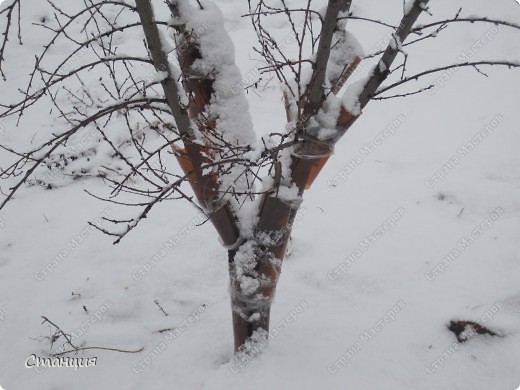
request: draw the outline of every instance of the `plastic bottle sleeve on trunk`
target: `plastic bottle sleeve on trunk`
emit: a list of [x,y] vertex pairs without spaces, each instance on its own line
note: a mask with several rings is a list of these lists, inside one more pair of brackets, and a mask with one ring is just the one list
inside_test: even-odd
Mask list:
[[292,154],[292,162],[291,166],[292,174],[292,179],[300,189],[300,190],[309,189],[327,161],[333,152],[333,144],[320,143],[307,140],[296,147]]
[[259,221],[257,227],[257,236],[260,245],[264,245],[266,252],[272,253],[272,257],[281,261],[284,259],[293,221],[295,217],[299,206],[299,202],[287,202],[273,195],[265,194],[261,202]]
[[302,142],[296,146],[292,154],[292,161],[291,166],[292,174],[292,178],[301,191],[309,189],[334,151],[334,145],[346,132],[360,115],[354,115],[349,112],[342,106],[337,122],[336,132],[326,139],[318,139],[319,129],[308,129]]
[[[212,174],[208,175],[202,175],[200,168],[202,160],[200,149],[202,147],[192,145],[190,150],[180,148],[176,146],[172,146],[178,161],[190,184],[197,199],[205,209],[210,220],[216,229],[224,246],[230,247],[236,244],[239,238],[239,231],[232,211],[230,207],[229,203],[222,203],[218,197],[217,184],[216,179]],[[199,161],[195,160],[198,165],[197,169],[194,165],[193,160],[199,156]]]
[[240,235],[236,222],[231,209],[229,203],[225,203],[217,209],[210,212],[209,218],[213,225],[217,231],[221,239],[222,243],[225,247],[231,248],[237,245]]
[[178,34],[176,39],[177,47],[177,54],[183,77],[182,82],[184,88],[190,99],[188,109],[189,114],[191,119],[196,120],[201,113],[205,112],[205,107],[210,103],[213,90],[213,78],[209,75],[200,75],[193,71],[192,67],[193,63],[202,57],[199,47],[197,43],[197,37],[186,31]]
[[[206,106],[211,100],[211,96],[213,92],[213,80],[200,78],[185,81],[191,97],[189,102],[188,111],[190,118],[198,122],[197,118],[202,117],[207,117],[205,110]],[[215,128],[216,123],[214,119],[207,121],[210,122],[207,126],[211,128]],[[200,130],[204,132],[204,130],[199,123]]]
[[[239,281],[236,276],[235,267],[233,261],[230,265],[230,290],[234,336],[235,351],[237,351],[255,331],[262,329],[267,332],[269,331],[270,314],[270,310],[278,278],[269,277],[261,279],[259,289],[252,294],[244,294]],[[264,258],[260,255],[258,262],[263,264],[258,271],[262,270],[271,263],[268,259]]]
[[336,125],[337,133],[331,141],[335,144],[347,131],[359,117],[361,115],[361,111],[357,115],[353,115],[342,106],[340,112]]
[[198,201],[206,208],[213,209],[216,199],[218,199],[218,185],[214,172],[204,176],[201,171],[203,165],[209,163],[208,159],[203,157],[202,152],[204,152],[204,146],[193,144],[191,144],[183,148],[173,145],[172,148],[178,161],[190,184]]
[[283,231],[287,229],[291,221],[291,216],[294,215],[299,205],[285,201],[273,195],[265,194],[261,202],[260,211],[260,216],[258,224],[258,231],[262,232]]

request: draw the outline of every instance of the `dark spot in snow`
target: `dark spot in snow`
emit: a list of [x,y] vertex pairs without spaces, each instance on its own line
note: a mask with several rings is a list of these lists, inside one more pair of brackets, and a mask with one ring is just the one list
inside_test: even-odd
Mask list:
[[486,334],[492,336],[500,336],[499,334],[477,323],[472,321],[456,320],[452,320],[447,327],[451,331],[455,334],[459,343],[462,343],[468,340],[476,334],[482,335]]

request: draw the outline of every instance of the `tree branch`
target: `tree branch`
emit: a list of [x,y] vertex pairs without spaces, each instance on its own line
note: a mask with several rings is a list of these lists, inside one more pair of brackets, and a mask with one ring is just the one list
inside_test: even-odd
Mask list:
[[414,0],[413,6],[408,13],[404,15],[392,39],[378,63],[374,68],[371,75],[366,82],[358,99],[361,109],[366,106],[381,83],[387,78],[390,68],[398,53],[402,42],[406,39],[419,16],[424,10],[429,0]]
[[179,99],[179,89],[168,60],[167,55],[164,51],[157,26],[154,20],[154,16],[152,6],[150,0],[136,0],[136,8],[142,23],[143,29],[145,35],[152,60],[157,71],[166,72],[167,76],[161,83],[169,106],[175,119],[180,135],[184,138],[190,139],[192,137],[191,133],[191,121],[185,109],[181,105]]
[[309,99],[309,103],[306,108],[304,114],[306,117],[310,116],[318,110],[323,100],[325,94],[324,87],[324,82],[331,49],[333,35],[336,28],[339,13],[342,9],[346,9],[348,1],[344,0],[329,0],[319,43],[312,75],[309,88],[307,92]]
[[510,22],[499,20],[494,19],[490,19],[486,17],[473,17],[457,18],[459,17],[451,19],[443,20],[426,24],[416,26],[410,31],[413,33],[421,31],[428,28],[440,25],[444,25],[458,22],[462,22],[473,23],[477,22],[492,23],[490,24],[505,26],[517,29],[520,29],[520,25]]
[[470,67],[475,67],[481,65],[494,66],[492,65],[506,66],[510,68],[520,68],[520,62],[517,63],[508,61],[477,61],[475,62],[467,62],[458,64],[454,64],[441,67],[429,70],[424,71],[411,76],[405,78],[390,85],[384,87],[376,91],[372,96],[376,96],[380,95],[385,92],[404,84],[414,80],[417,80],[421,77],[431,74],[455,68]]
[[3,35],[2,43],[0,47],[0,74],[3,78],[5,82],[6,78],[5,74],[2,68],[3,63],[5,60],[5,51],[7,43],[9,40],[9,34],[11,27],[13,13],[16,7],[18,8],[18,39],[20,44],[22,44],[21,37],[21,30],[20,19],[21,5],[20,0],[13,0],[13,2],[8,6],[1,11],[0,14],[1,15],[5,13],[6,15],[7,21],[5,29],[2,35]]
[[[69,130],[47,142],[42,146],[32,151],[25,154],[15,165],[15,167],[25,160],[31,160],[35,161],[34,163],[17,183],[14,187],[10,188],[10,192],[0,205],[0,211],[9,202],[18,190],[27,180],[44,160],[50,156],[59,146],[64,144],[75,133],[80,129],[85,127],[91,123],[122,108],[135,104],[139,105],[146,102],[159,101],[164,101],[160,99],[142,98],[129,101],[121,102],[102,109],[80,122]],[[37,158],[32,157],[33,154],[43,149],[46,146],[52,146],[41,157]]]

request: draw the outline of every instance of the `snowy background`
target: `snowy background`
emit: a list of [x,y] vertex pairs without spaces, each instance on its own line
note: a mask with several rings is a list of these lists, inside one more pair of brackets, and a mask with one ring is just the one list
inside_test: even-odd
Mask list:
[[[291,253],[284,263],[271,316],[271,327],[277,331],[269,346],[250,362],[233,361],[231,315],[228,291],[227,256],[210,224],[198,225],[202,220],[195,209],[181,201],[162,204],[118,245],[86,224],[102,216],[129,215],[130,211],[95,200],[82,190],[105,192],[101,179],[63,180],[51,191],[39,185],[24,188],[0,215],[0,385],[9,390],[42,389],[266,389],[432,389],[513,390],[520,384],[520,140],[519,71],[493,67],[486,78],[472,69],[436,75],[415,84],[435,83],[435,88],[419,96],[370,103],[358,121],[338,144],[335,153],[306,196],[293,232]],[[459,24],[409,50],[409,68],[414,71],[454,62],[465,52],[473,59],[499,59],[520,60],[519,31],[486,24]],[[34,1],[22,6],[23,46],[9,46],[6,82],[0,81],[0,103],[11,102],[34,65],[34,58],[50,35],[32,24],[53,16],[48,3]],[[40,317],[45,316],[71,334],[79,345],[144,351],[134,354],[97,350],[86,351],[80,356],[98,358],[96,367],[29,369],[23,364],[30,355],[47,356],[52,330]],[[256,37],[247,17],[247,2],[242,0],[219,0],[245,82],[258,79],[259,57],[251,50]],[[256,132],[260,134],[284,129],[285,115],[279,85],[265,79],[247,95]],[[430,1],[432,16],[422,15],[420,23],[451,17],[462,7],[462,15],[480,15],[520,23],[520,6],[513,0],[490,1]],[[1,141],[17,146],[42,139],[61,123],[43,105],[24,117],[18,128],[14,120],[0,123]],[[397,24],[402,14],[402,1],[354,1],[353,12]],[[446,325],[453,319],[479,321],[503,337],[476,336],[460,346]],[[389,31],[361,21],[350,21],[347,26],[369,53]],[[142,33],[137,29],[118,37],[122,50],[128,53],[142,41]],[[289,31],[280,18],[273,18],[267,27],[282,37]],[[59,59],[67,51],[67,41],[53,47],[50,59]],[[178,328],[175,339],[166,339],[159,329]],[[375,147],[369,145],[382,131],[388,135]],[[2,152],[0,158],[2,166],[13,159]],[[42,181],[50,178],[44,168],[37,173]],[[370,69],[367,63],[355,76],[360,78]],[[68,9],[81,7],[60,1]],[[288,50],[294,50],[294,42],[287,41]]]

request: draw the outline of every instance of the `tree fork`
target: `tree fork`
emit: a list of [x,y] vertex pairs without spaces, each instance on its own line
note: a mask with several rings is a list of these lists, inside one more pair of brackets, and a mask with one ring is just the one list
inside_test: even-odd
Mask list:
[[[225,246],[232,247],[228,254],[234,340],[236,352],[259,329],[269,332],[270,308],[274,296],[293,222],[301,202],[301,196],[312,184],[333,152],[334,144],[344,135],[360,114],[354,115],[342,107],[336,125],[338,132],[333,138],[323,142],[307,127],[308,121],[322,108],[326,98],[323,81],[327,67],[332,36],[337,27],[338,13],[347,11],[351,2],[344,0],[330,0],[319,44],[317,59],[309,87],[299,104],[304,106],[304,115],[299,121],[298,132],[303,138],[293,150],[291,157],[291,177],[278,182],[270,192],[263,195],[260,203],[259,218],[253,236],[241,243],[235,215],[229,204],[219,202],[219,188],[217,174],[202,174],[204,165],[210,163],[213,152],[212,146],[193,142],[192,135],[183,138],[184,148],[173,147],[178,160],[190,183],[197,198],[207,211]],[[209,136],[216,127],[216,118],[208,118],[206,109],[211,102],[214,81],[210,75],[193,74],[192,63],[202,57],[196,36],[187,31],[182,24],[174,26],[177,30],[177,53],[183,76],[183,86],[189,97],[188,116],[196,124],[200,132]],[[394,36],[403,42],[426,3],[416,0],[410,12],[404,18]],[[379,84],[386,78],[386,74],[378,74],[376,69],[359,97],[363,108]],[[298,201],[290,202],[278,197],[278,187],[294,183],[298,188]],[[352,64],[346,64],[338,82],[333,86],[332,93],[336,94],[359,63],[357,57]],[[244,255],[252,256],[253,269],[242,269],[236,256],[244,256],[242,250],[252,249]],[[388,68],[399,51],[389,45],[381,60]],[[159,40],[157,29],[146,35],[146,27],[145,32],[152,56]],[[178,10],[174,2],[169,4],[172,13],[178,17]],[[174,89],[163,83],[167,97]],[[288,121],[290,105],[285,95]],[[137,0],[138,5],[146,2],[150,8],[149,0]],[[161,57],[154,65],[164,61]]]

